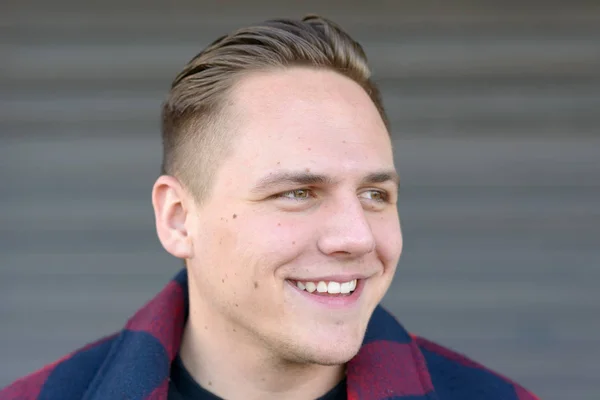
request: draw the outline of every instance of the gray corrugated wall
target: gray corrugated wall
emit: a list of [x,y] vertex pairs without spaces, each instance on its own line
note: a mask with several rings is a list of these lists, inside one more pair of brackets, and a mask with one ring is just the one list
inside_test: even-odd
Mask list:
[[398,166],[403,180],[399,205],[405,236],[405,249],[395,281],[385,302],[411,330],[452,347],[516,379],[546,399],[600,399],[600,353],[600,47],[600,2],[527,3],[516,8],[501,2],[443,2],[434,7],[421,2],[350,2],[321,4],[227,1],[217,9],[202,2],[157,2],[105,1],[95,5],[66,0],[50,2],[3,2],[0,13],[0,386],[88,341],[118,328],[130,313],[152,296],[181,265],[163,252],[155,236],[149,194],[160,163],[158,110],[172,77],[182,65],[212,39],[238,25],[274,16],[300,16],[306,12],[321,12],[339,21],[360,39],[369,54],[392,119]]

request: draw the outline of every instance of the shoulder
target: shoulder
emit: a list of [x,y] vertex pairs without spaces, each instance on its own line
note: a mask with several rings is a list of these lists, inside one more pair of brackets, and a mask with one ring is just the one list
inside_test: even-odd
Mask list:
[[451,398],[472,399],[502,400],[506,399],[523,400],[540,400],[535,395],[517,383],[506,377],[493,371],[479,363],[472,360],[464,355],[424,338],[411,334],[412,338],[419,348],[425,359],[435,391],[441,399]]
[[110,335],[78,349],[32,373],[17,380],[0,390],[0,400],[35,400],[39,398],[52,399],[59,399],[81,397],[104,360],[116,335]]

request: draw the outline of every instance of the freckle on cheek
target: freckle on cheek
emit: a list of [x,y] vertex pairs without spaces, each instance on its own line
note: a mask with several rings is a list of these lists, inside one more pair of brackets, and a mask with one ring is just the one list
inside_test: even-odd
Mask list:
[[234,219],[238,218],[236,217],[238,216],[234,213],[232,217]]
[[254,283],[254,287],[256,290],[259,286],[259,284],[256,280]]

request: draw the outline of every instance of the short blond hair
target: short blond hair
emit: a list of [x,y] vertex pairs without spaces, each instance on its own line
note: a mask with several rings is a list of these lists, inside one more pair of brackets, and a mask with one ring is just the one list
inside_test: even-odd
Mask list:
[[249,72],[265,71],[299,66],[330,69],[348,77],[364,88],[377,108],[386,126],[388,122],[378,88],[371,78],[371,74],[366,55],[360,44],[334,22],[320,16],[310,15],[300,20],[283,19],[271,20],[239,29],[216,40],[191,60],[175,78],[162,110],[163,162],[162,173],[177,177],[194,195],[200,203],[207,195],[220,161],[225,155],[232,137],[231,130],[224,129],[224,107],[226,100],[236,81]]

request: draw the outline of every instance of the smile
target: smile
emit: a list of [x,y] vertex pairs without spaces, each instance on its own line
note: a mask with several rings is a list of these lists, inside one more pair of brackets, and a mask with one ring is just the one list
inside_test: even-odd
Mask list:
[[309,281],[301,282],[303,281],[296,281],[295,283],[297,287],[301,290],[305,291],[319,295],[348,295],[352,293],[356,289],[357,285],[357,279],[353,279],[353,280],[345,282],[329,281],[319,281],[315,282]]
[[292,290],[302,298],[313,304],[333,309],[350,309],[355,307],[359,302],[363,290],[366,283],[366,279],[336,280],[328,279],[313,281],[285,280]]

